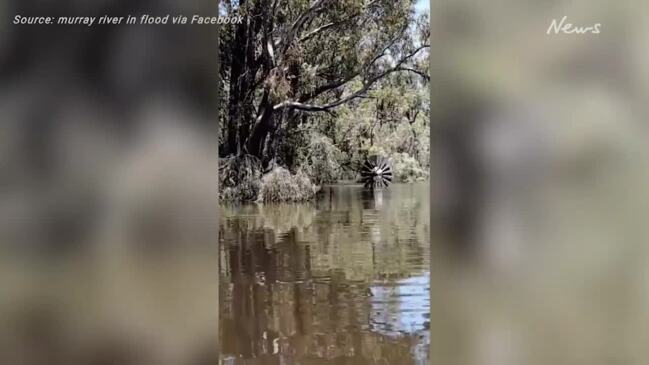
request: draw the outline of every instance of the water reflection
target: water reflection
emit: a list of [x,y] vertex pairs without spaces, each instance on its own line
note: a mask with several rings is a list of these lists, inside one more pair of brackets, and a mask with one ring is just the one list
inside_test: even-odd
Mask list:
[[304,364],[425,364],[427,359],[429,302],[428,245],[429,225],[428,184],[394,185],[378,197],[364,192],[360,186],[337,186],[325,188],[315,202],[304,204],[276,205],[248,205],[223,208],[221,223],[221,342],[224,364],[281,364],[298,362]]

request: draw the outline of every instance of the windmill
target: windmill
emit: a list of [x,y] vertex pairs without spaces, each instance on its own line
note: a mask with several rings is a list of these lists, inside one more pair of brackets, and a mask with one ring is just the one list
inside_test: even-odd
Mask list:
[[385,188],[389,186],[393,179],[392,170],[388,160],[383,157],[375,155],[369,156],[361,168],[361,182],[363,183],[365,188],[375,190]]

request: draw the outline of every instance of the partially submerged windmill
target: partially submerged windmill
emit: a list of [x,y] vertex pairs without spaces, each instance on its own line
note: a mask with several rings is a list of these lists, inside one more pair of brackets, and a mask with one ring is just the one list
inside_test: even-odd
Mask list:
[[393,178],[392,171],[389,161],[383,157],[375,155],[369,156],[361,168],[361,181],[364,185],[365,188],[373,190],[382,189],[388,187],[392,181]]

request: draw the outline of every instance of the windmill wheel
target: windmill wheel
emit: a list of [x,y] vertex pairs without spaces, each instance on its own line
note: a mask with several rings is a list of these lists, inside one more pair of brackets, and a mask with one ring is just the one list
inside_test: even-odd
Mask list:
[[361,181],[364,185],[365,188],[374,189],[381,189],[389,186],[393,179],[392,170],[388,160],[380,156],[374,155],[368,158],[361,167]]

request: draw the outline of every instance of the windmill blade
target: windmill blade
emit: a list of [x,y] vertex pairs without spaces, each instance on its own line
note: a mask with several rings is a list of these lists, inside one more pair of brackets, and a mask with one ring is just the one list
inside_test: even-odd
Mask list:
[[388,187],[393,180],[393,172],[389,160],[381,156],[373,155],[367,158],[361,166],[360,173],[361,177],[361,181],[364,185],[365,188],[376,189],[380,189]]

